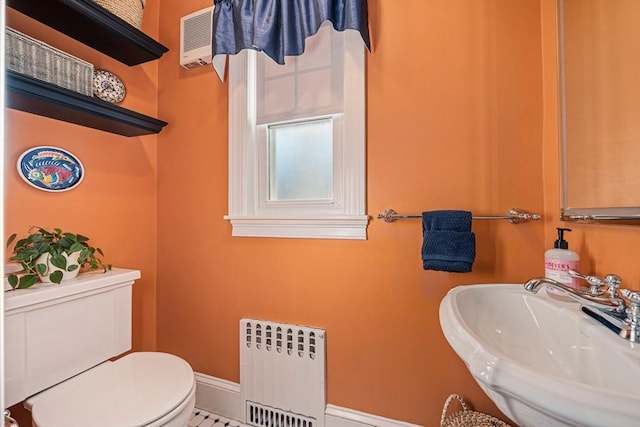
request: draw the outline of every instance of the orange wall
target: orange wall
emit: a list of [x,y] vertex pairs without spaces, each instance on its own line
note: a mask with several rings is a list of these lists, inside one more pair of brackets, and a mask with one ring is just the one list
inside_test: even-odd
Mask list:
[[[157,135],[128,138],[6,108],[4,184],[6,193],[4,218],[6,234],[17,233],[25,236],[30,226],[56,227],[88,236],[93,244],[102,248],[105,254],[105,261],[119,267],[141,269],[143,278],[134,285],[134,317],[133,348],[139,350],[153,350],[156,346],[156,202]],[[128,67],[7,7],[7,25],[92,63],[95,67],[112,71],[122,79],[128,91],[122,106],[152,116],[157,115],[157,63]],[[83,182],[72,190],[60,193],[48,193],[32,188],[22,181],[16,170],[16,161],[19,155],[28,148],[41,145],[53,145],[69,150],[83,162],[86,174]],[[145,15],[145,32],[157,38],[158,8],[156,2],[149,2]]]
[[[516,225],[498,221],[474,222],[479,254],[472,274],[451,274],[422,270],[420,256],[421,226],[418,220],[404,220],[390,225],[372,218],[367,241],[232,238],[230,224],[222,218],[227,212],[227,83],[219,82],[210,67],[187,71],[178,67],[179,17],[208,6],[211,1],[162,2],[160,40],[172,50],[160,61],[159,115],[172,123],[158,137],[158,349],[183,355],[197,371],[239,382],[238,322],[244,316],[327,328],[328,403],[429,426],[437,424],[446,395],[457,391],[470,399],[478,409],[498,414],[443,338],[438,321],[438,306],[445,293],[455,285],[482,282],[521,282],[543,271],[543,223]],[[374,46],[367,65],[367,210],[372,217],[387,207],[409,214],[432,209],[468,209],[478,214],[500,214],[517,205],[538,213],[544,209],[542,189],[542,89],[539,2],[533,1],[378,0],[369,2]]]

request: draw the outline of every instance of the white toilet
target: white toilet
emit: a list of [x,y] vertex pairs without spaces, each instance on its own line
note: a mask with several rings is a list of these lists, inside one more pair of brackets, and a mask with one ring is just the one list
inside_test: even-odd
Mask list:
[[155,352],[143,352],[131,353],[112,362],[108,360],[128,351],[131,345],[131,287],[141,273],[136,270],[114,269],[108,273],[80,275],[77,279],[58,285],[40,285],[34,288],[5,292],[5,382],[7,407],[24,401],[24,406],[32,412],[33,427],[121,427],[150,426],[183,427],[187,425],[195,404],[195,381],[192,369],[186,361],[174,355]]

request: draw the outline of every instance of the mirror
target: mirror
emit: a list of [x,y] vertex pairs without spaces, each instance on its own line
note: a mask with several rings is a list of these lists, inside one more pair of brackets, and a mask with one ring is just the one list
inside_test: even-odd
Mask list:
[[560,119],[562,151],[562,220],[640,220],[640,0],[558,0],[559,41]]

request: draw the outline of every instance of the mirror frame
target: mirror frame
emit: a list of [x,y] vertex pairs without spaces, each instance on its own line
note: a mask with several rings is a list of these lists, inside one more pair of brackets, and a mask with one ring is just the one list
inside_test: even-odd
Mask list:
[[559,136],[560,154],[560,221],[578,221],[590,223],[612,222],[625,224],[640,225],[640,206],[634,207],[608,207],[604,208],[574,207],[569,207],[568,198],[568,190],[566,124],[566,102],[564,89],[565,85],[564,42],[564,27],[563,10],[564,0],[557,0],[556,26],[557,32],[557,61],[558,83]]

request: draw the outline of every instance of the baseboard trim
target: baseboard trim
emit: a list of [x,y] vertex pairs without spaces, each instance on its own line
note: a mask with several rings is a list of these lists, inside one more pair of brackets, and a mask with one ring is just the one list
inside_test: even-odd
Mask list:
[[[199,373],[195,373],[197,387],[196,392],[196,407],[223,417],[240,421],[244,421],[244,415],[241,408],[240,393],[240,385],[236,383]],[[365,426],[382,427],[423,427],[418,425],[366,413],[334,405],[328,404],[325,411],[325,427],[361,427]]]
[[199,373],[195,373],[196,385],[196,407],[223,417],[239,421],[244,421],[244,415],[241,411],[240,394],[240,385],[236,383]]
[[[423,427],[419,425],[397,420],[387,418],[342,407],[336,406],[328,403],[324,415],[326,416],[325,423],[327,427],[338,427],[337,422],[329,422],[331,416],[340,420],[340,427],[347,427],[360,425],[365,425],[379,427]],[[345,422],[350,424],[348,426]]]

